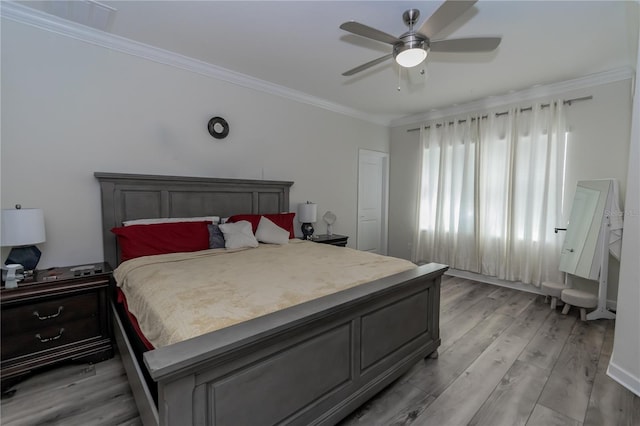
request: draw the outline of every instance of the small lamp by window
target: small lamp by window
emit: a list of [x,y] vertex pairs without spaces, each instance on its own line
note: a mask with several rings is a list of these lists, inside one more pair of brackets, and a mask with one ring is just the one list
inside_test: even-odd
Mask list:
[[298,221],[302,223],[301,229],[303,234],[303,239],[307,240],[311,240],[313,235],[314,229],[312,223],[316,222],[317,218],[317,205],[313,203],[307,201],[307,203],[301,204],[298,205]]
[[6,265],[22,265],[27,275],[35,269],[40,259],[41,251],[34,245],[45,242],[45,232],[43,211],[40,209],[24,209],[18,204],[15,209],[2,209],[1,216],[1,223],[0,244],[3,246],[8,246],[12,247],[8,257],[5,262]]

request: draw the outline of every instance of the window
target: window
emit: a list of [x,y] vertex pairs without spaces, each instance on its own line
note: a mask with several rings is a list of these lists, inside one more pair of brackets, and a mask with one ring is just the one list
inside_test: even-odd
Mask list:
[[567,138],[561,101],[545,106],[538,104],[527,110],[512,109],[506,114],[489,116],[485,119],[477,117],[429,126],[422,133],[422,167],[418,237],[415,261],[432,261],[448,264],[453,268],[467,270],[508,280],[539,285],[543,280],[559,278],[558,263],[561,242],[553,230],[561,216]]

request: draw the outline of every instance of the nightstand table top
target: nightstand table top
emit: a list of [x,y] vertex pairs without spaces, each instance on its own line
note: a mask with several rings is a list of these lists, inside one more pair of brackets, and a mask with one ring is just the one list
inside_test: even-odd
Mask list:
[[24,293],[41,292],[51,291],[56,292],[60,289],[65,288],[67,283],[70,286],[83,284],[87,281],[108,281],[112,273],[112,269],[108,263],[104,262],[97,263],[35,270],[33,276],[18,282],[18,287],[14,288],[5,288],[3,282],[0,292],[3,300],[11,299],[21,297]]
[[309,241],[319,243],[328,244],[340,246],[346,246],[349,237],[344,235],[334,234],[330,235],[324,234],[319,234],[317,235],[313,235],[313,239]]

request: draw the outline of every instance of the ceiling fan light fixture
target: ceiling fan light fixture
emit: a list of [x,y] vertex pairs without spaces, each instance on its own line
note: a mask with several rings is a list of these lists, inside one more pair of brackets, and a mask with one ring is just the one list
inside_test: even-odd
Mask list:
[[407,68],[411,68],[416,66],[423,62],[426,59],[428,51],[420,47],[411,48],[398,52],[395,58],[396,62],[401,66]]

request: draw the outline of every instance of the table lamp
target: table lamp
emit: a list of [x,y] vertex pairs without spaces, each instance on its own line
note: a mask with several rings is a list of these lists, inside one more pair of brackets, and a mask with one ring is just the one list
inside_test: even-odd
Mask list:
[[314,203],[308,202],[298,205],[298,221],[302,223],[301,229],[303,234],[303,240],[311,240],[313,235],[314,229],[312,223],[316,222],[317,218],[317,205]]
[[2,209],[1,216],[1,223],[0,244],[3,246],[10,246],[12,248],[5,262],[6,265],[12,265],[19,264],[23,266],[26,276],[36,268],[42,252],[34,245],[45,242],[45,232],[43,211],[40,209],[22,209],[19,204],[13,209]]

